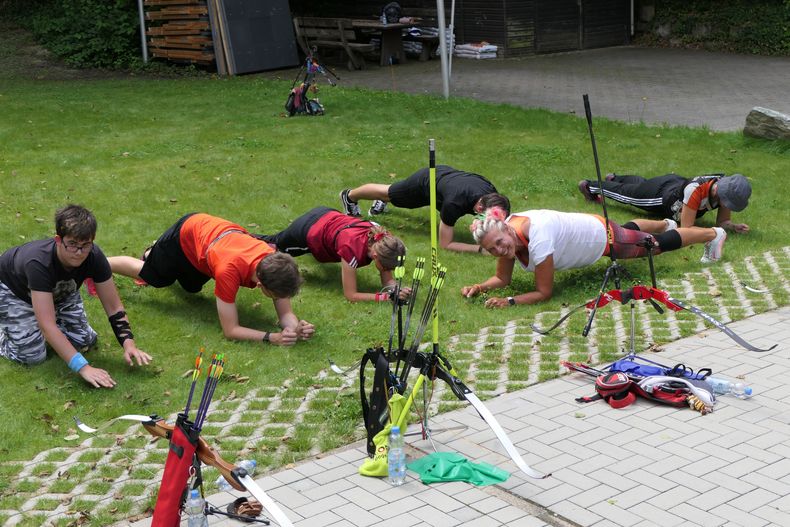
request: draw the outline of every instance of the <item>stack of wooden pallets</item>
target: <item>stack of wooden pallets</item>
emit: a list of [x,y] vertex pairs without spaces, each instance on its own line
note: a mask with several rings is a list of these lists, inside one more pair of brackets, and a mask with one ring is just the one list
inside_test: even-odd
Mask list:
[[214,44],[207,0],[144,0],[146,23],[149,49],[153,57],[163,58],[175,61],[196,63],[203,65],[213,65],[215,61]]

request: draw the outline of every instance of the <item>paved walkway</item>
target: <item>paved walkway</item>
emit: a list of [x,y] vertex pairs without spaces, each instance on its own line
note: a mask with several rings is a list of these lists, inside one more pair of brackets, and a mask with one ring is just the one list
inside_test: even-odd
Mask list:
[[[460,452],[471,460],[492,462],[513,474],[503,485],[479,488],[463,483],[423,485],[409,472],[405,486],[392,488],[383,480],[358,476],[357,469],[366,454],[362,442],[258,479],[259,483],[283,508],[298,527],[435,526],[463,525],[524,527],[581,525],[598,527],[663,525],[742,526],[790,526],[790,412],[786,401],[790,395],[790,359],[785,342],[790,341],[790,307],[786,307],[731,324],[733,330],[756,345],[781,344],[769,354],[745,351],[716,329],[670,343],[656,359],[667,364],[683,363],[695,367],[710,367],[719,375],[742,379],[754,388],[754,397],[743,401],[729,396],[720,397],[713,413],[705,416],[689,409],[665,407],[642,399],[626,409],[615,410],[601,401],[581,406],[573,398],[593,392],[591,379],[577,373],[494,398],[487,403],[530,466],[554,474],[546,480],[533,480],[518,472],[484,422],[469,408],[443,414],[433,420],[434,429],[464,426],[462,431],[448,431],[434,436],[440,450]],[[411,441],[408,452],[412,458],[432,450],[426,441]],[[223,492],[208,498],[210,503],[221,507],[236,498]],[[213,517],[210,526],[242,525],[238,522]],[[148,526],[151,519],[133,524],[137,527]]]
[[[494,60],[453,59],[451,95],[498,103],[507,103],[529,108],[545,108],[584,116],[582,94],[589,93],[594,115],[628,122],[665,123],[695,127],[706,126],[713,130],[738,130],[743,128],[747,114],[755,105],[790,114],[790,57],[768,57],[689,50],[633,47],[615,47],[577,52],[536,56],[522,59]],[[342,85],[408,92],[442,94],[442,86],[439,59],[426,62],[410,61],[406,64],[380,68],[371,64],[367,70],[350,72],[338,67]],[[296,72],[286,71],[267,74],[292,79]]]

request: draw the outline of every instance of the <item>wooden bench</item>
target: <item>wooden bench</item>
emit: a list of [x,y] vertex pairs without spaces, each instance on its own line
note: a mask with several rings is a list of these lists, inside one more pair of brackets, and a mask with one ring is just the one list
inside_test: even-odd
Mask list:
[[294,17],[294,26],[296,39],[304,53],[309,55],[313,48],[331,48],[344,50],[348,58],[348,66],[349,70],[365,68],[365,62],[362,54],[375,51],[374,44],[355,42],[356,35],[349,19],[337,18]]

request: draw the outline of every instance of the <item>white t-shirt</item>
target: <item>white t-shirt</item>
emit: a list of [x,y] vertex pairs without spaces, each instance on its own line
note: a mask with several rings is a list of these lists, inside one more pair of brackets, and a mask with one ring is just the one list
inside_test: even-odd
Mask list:
[[569,213],[550,210],[532,210],[514,214],[510,216],[527,216],[530,221],[528,240],[529,262],[527,266],[520,262],[524,269],[534,272],[536,266],[545,261],[548,256],[553,255],[554,266],[555,270],[561,270],[584,267],[597,261],[603,254],[607,243],[604,224],[595,215],[578,213]]

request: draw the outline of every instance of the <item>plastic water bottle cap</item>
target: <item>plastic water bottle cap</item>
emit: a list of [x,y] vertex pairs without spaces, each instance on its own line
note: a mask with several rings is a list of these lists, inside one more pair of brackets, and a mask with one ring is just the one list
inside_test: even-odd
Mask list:
[[744,390],[744,394],[748,396],[751,396],[753,392],[753,391],[751,387],[746,387]]
[[190,494],[190,498],[192,499],[196,499],[199,497],[199,493],[198,489],[192,489]]
[[395,425],[391,427],[391,433],[400,433],[400,429],[399,426]]

